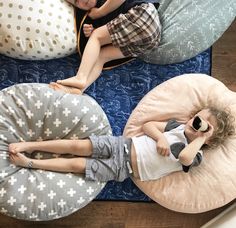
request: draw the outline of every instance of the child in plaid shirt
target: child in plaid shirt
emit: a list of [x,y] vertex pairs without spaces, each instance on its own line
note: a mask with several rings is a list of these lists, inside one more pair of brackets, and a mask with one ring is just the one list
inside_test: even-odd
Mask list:
[[59,80],[50,84],[50,86],[56,90],[62,90],[66,92],[80,94],[99,77],[105,63],[112,60],[128,57],[137,57],[142,54],[150,52],[153,48],[159,44],[160,40],[161,25],[159,19],[158,12],[155,5],[159,3],[159,0],[106,0],[81,0],[73,1],[69,0],[79,8],[83,10],[89,11],[88,15],[93,19],[101,18],[106,16],[115,11],[118,16],[99,28],[94,29],[92,25],[85,24],[83,28],[85,36],[90,37],[84,51],[79,69],[76,76],[63,80]]

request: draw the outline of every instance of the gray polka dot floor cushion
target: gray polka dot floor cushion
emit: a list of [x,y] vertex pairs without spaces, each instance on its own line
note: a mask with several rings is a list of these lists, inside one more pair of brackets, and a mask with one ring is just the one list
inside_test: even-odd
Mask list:
[[[111,129],[109,123],[105,114],[99,105],[90,96],[84,95],[81,96],[61,93],[52,90],[45,84],[19,84],[0,91],[0,102],[1,106],[0,113],[0,212],[12,217],[27,220],[51,220],[65,216],[83,207],[91,201],[101,190],[106,183],[85,181],[82,175],[69,174],[39,170],[33,170],[17,167],[13,165],[9,162],[8,149],[8,144],[13,142],[24,141],[47,140],[60,138],[75,139],[88,137],[93,134],[100,135],[111,134]],[[45,153],[36,150],[31,156],[40,159],[55,157],[55,154]]]
[[236,15],[236,0],[230,0],[225,1],[219,0],[199,0],[195,1],[189,0],[162,0],[159,9],[162,26],[162,38],[159,46],[153,49],[150,54],[147,54],[141,57],[141,58],[147,62],[161,64],[167,64],[181,62],[195,56],[208,48],[221,36],[234,20]]
[[[0,53],[14,58],[25,59],[51,59],[66,56],[77,51],[77,33],[76,28],[82,21],[75,21],[75,12],[73,6],[64,0],[0,0],[0,32],[1,36],[0,43]],[[161,43],[158,47],[154,48],[152,52],[141,57],[144,61],[160,64],[166,64],[180,62],[190,58],[200,53],[210,47],[223,33],[229,26],[234,19],[236,14],[236,0],[230,0],[226,1],[218,0],[200,0],[196,1],[188,0],[177,1],[167,0],[162,0],[159,9],[161,22],[163,26]]]

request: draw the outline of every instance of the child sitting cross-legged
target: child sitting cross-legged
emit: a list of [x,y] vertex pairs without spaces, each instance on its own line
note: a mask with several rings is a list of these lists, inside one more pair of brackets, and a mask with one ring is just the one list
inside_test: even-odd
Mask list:
[[[128,138],[121,136],[92,136],[86,139],[72,140],[53,140],[38,142],[25,142],[13,143],[9,145],[10,161],[17,166],[29,168],[65,172],[79,173],[84,174],[86,180],[99,181],[104,181],[115,180],[121,182],[129,176],[134,176],[142,181],[155,180],[176,171],[181,171],[188,172],[192,166],[196,166],[200,164],[203,156],[201,148],[206,147],[215,147],[224,142],[224,140],[236,133],[233,125],[234,119],[230,112],[211,107],[207,107],[196,113],[185,125],[173,120],[166,122],[148,122],[143,125],[143,129],[144,135],[137,137]],[[32,159],[24,155],[22,152],[30,153],[36,150],[49,152],[59,154],[73,154],[74,158],[56,158],[40,160]]]

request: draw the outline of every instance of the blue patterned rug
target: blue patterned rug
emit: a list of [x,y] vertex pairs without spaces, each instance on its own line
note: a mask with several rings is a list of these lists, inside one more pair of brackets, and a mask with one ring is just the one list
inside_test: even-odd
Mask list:
[[[164,66],[145,63],[139,60],[135,60],[129,63],[111,70],[104,71],[101,77],[89,87],[86,93],[96,99],[107,115],[111,125],[114,135],[121,135],[125,125],[132,111],[144,95],[156,86],[165,81],[176,76],[187,73],[202,73],[210,75],[211,67],[211,50],[209,49],[191,59],[178,64],[173,64]],[[79,58],[77,54],[60,59],[43,61],[31,61],[17,60],[0,55],[0,89],[19,83],[34,83],[32,82],[47,83],[59,79],[63,79],[76,74],[79,63]],[[149,201],[150,199],[137,188],[129,178],[120,184],[111,180],[96,198],[100,200],[118,200],[141,201]]]

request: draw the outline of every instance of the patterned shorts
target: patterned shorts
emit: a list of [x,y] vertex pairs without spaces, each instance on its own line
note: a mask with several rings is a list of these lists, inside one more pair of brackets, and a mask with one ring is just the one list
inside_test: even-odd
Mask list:
[[132,171],[131,166],[131,157],[130,153],[131,147],[131,139],[127,139],[121,136],[120,137],[110,136],[90,136],[91,144],[92,142],[93,150],[92,157],[86,159],[86,165],[85,176],[86,180],[95,181],[104,181],[115,180],[121,182],[131,175]]
[[159,19],[158,12],[154,5],[150,3],[144,3],[131,8],[128,12],[124,14],[120,14],[119,16],[107,23],[107,27],[112,41],[113,46],[118,47],[121,51],[125,57],[137,57],[145,53],[149,52],[155,47],[159,45],[161,34],[161,25]]

